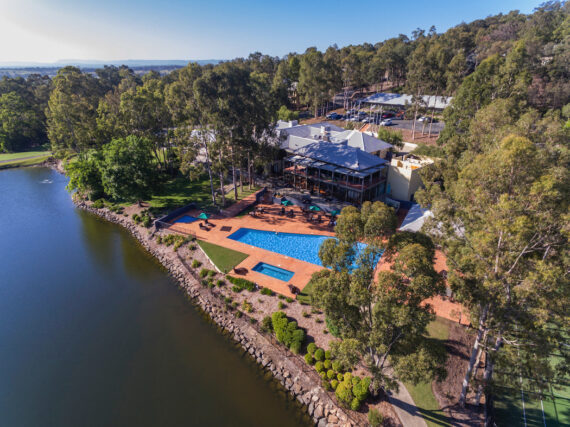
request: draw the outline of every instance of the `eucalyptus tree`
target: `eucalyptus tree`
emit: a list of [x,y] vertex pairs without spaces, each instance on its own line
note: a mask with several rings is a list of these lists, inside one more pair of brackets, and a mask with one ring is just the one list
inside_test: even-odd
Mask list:
[[[435,217],[424,225],[445,251],[450,269],[448,279],[457,299],[470,309],[476,335],[459,400],[462,405],[466,403],[468,390],[475,378],[476,404],[483,392],[492,392],[494,383],[511,384],[522,376],[533,392],[542,393],[548,386],[549,382],[560,378],[566,373],[570,355],[564,337],[570,326],[567,309],[570,299],[568,230],[570,190],[569,158],[565,140],[556,143],[538,135],[539,145],[522,136],[510,135],[475,152],[464,152],[462,162],[433,171],[444,178],[444,185],[433,177],[425,177],[426,190],[417,194],[418,199],[423,205],[430,206]],[[485,370],[478,376],[476,366],[482,352],[485,356]],[[561,362],[553,364],[550,357],[559,353]]]
[[[319,256],[326,269],[314,274],[311,280],[313,286],[312,303],[324,311],[329,322],[339,331],[340,340],[331,343],[331,348],[336,357],[351,367],[362,360],[373,376],[372,386],[375,392],[381,388],[388,390],[398,386],[390,371],[392,367],[400,380],[415,382],[445,375],[441,365],[443,355],[434,353],[434,349],[424,337],[427,325],[434,317],[431,307],[422,302],[442,291],[442,280],[433,268],[433,247],[421,244],[422,239],[406,241],[399,239],[388,248],[398,248],[393,251],[393,267],[388,271],[375,272],[378,258],[395,232],[397,221],[393,209],[380,202],[365,202],[360,211],[353,207],[344,208],[335,229],[337,239],[325,240],[319,251]],[[369,245],[360,255],[356,251],[356,244],[361,240]]]
[[300,62],[298,92],[299,91],[301,102],[305,103],[313,109],[315,117],[318,117],[319,107],[329,99],[329,79],[326,64],[322,52],[313,47],[307,49],[305,53],[301,56]]

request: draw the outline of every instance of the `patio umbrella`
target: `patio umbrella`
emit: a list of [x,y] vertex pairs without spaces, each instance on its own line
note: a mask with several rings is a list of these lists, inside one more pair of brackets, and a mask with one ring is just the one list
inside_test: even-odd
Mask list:
[[309,207],[309,210],[316,212],[321,211],[321,209],[317,206],[313,205]]
[[207,219],[211,216],[210,215],[205,213],[206,212],[202,212],[198,217],[200,219],[206,220]]
[[293,203],[292,202],[288,200],[285,200],[281,202],[282,205],[287,206],[293,205]]
[[340,211],[338,210],[334,210],[331,212],[331,216],[336,216],[340,214]]

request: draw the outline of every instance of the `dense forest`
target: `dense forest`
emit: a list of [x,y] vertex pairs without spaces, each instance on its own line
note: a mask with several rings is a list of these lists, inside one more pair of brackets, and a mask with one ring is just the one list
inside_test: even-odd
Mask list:
[[[498,384],[508,384],[524,373],[536,393],[541,393],[549,382],[567,376],[570,356],[563,331],[568,331],[568,232],[570,105],[570,3],[551,1],[527,15],[514,11],[458,25],[440,34],[434,27],[376,43],[342,47],[332,46],[322,52],[313,47],[278,58],[259,53],[214,65],[189,64],[164,76],[151,72],[140,77],[127,67],[106,66],[89,75],[74,67],[61,68],[53,79],[38,75],[21,78],[3,78],[0,82],[0,151],[22,151],[48,142],[57,158],[76,158],[67,165],[72,187],[90,198],[143,199],[160,180],[180,173],[192,177],[207,172],[215,205],[214,184],[219,177],[230,176],[233,181],[257,172],[276,154],[271,142],[273,122],[303,107],[319,115],[335,94],[369,88],[381,90],[387,85],[415,96],[420,95],[454,96],[452,103],[443,112],[445,127],[437,142],[445,154],[423,177],[427,189],[417,196],[422,205],[431,207],[435,217],[425,230],[448,256],[449,281],[458,299],[470,309],[476,338],[460,401],[465,404],[469,390],[476,390],[475,403]],[[485,355],[485,370],[476,372],[481,353]],[[548,363],[550,354],[562,355],[559,364]]]

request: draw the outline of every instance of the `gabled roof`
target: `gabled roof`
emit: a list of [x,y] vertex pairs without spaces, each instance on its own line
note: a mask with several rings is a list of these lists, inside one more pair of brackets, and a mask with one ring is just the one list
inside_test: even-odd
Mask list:
[[356,171],[363,171],[375,167],[384,165],[387,161],[357,148],[336,143],[320,141],[309,144],[295,150],[295,154],[332,164]]
[[343,140],[347,140],[347,145],[356,148],[358,148],[368,153],[373,153],[384,150],[388,150],[392,145],[382,140],[356,130],[347,130],[343,132],[335,135],[331,138],[331,142],[335,142]]

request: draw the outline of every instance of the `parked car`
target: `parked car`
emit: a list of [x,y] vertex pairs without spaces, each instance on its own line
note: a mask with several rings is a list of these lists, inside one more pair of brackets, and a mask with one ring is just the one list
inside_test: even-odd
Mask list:
[[391,126],[393,124],[391,119],[386,119],[381,121],[380,126]]
[[402,119],[402,121],[405,117],[405,110],[401,110],[399,111],[395,114],[395,118]]
[[330,120],[338,120],[342,119],[343,116],[335,112],[334,112],[327,114],[326,118]]
[[[425,116],[423,116],[418,119],[418,122],[425,122],[429,123],[432,122],[432,121],[431,117]],[[433,119],[433,123],[434,122],[436,122],[436,119]]]
[[383,118],[381,119],[386,119],[394,117],[394,113],[390,112],[386,112],[384,113],[383,113],[381,117]]

